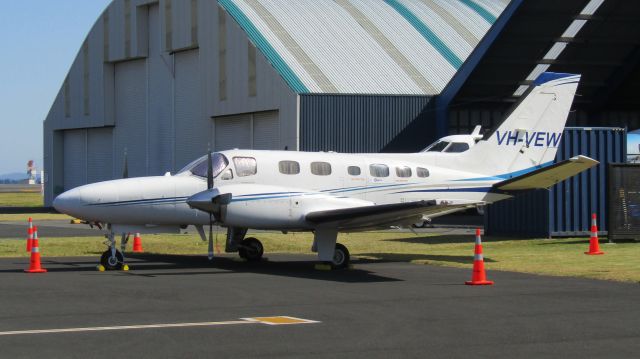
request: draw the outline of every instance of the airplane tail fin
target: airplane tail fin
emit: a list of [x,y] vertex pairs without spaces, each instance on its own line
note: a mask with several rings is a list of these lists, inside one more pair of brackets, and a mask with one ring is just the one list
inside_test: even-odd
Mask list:
[[462,153],[461,159],[467,170],[499,177],[507,178],[534,170],[551,164],[555,157],[581,75],[545,72],[541,74],[534,82],[533,86],[521,99],[503,121],[501,125],[485,140],[480,141],[468,151]]

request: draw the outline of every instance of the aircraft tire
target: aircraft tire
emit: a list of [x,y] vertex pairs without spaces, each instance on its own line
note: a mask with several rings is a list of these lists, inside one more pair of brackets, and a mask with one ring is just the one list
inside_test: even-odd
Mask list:
[[264,251],[262,243],[258,239],[251,237],[245,239],[241,242],[241,246],[239,248],[239,253],[240,257],[249,261],[258,261],[262,259],[263,253]]
[[121,252],[117,250],[116,251],[116,257],[117,261],[114,265],[114,263],[110,263],[111,254],[111,250],[109,249],[102,253],[100,260],[100,264],[107,270],[118,270],[122,269],[124,260],[124,258]]
[[344,269],[348,267],[350,262],[350,255],[347,247],[339,243],[336,243],[334,255],[333,259],[331,264],[334,269]]

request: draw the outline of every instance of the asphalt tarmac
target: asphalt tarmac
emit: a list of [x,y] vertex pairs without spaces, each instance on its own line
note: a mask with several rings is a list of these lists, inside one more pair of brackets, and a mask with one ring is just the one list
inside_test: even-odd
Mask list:
[[[268,260],[258,263],[237,262],[230,257],[218,258],[210,265],[203,256],[161,256],[141,255],[131,259],[132,270],[128,272],[98,272],[94,269],[97,258],[45,258],[43,264],[50,272],[38,275],[22,273],[28,259],[0,259],[0,358],[104,358],[121,357],[144,358],[237,358],[260,357],[285,358],[594,358],[637,358],[640,351],[640,284],[550,277],[490,271],[490,262],[488,276],[497,283],[490,287],[474,287],[462,285],[472,274],[467,270],[393,262],[356,261],[354,270],[324,272],[313,269],[313,256],[268,255]],[[318,322],[288,325],[271,325],[245,319],[264,316],[289,316]]]

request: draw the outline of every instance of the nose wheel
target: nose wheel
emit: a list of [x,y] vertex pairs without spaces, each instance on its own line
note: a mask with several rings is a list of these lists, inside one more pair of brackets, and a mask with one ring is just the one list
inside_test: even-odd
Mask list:
[[238,247],[238,252],[240,257],[249,261],[258,261],[262,259],[263,253],[263,246],[261,242],[255,238],[251,237],[245,239],[241,241]]
[[108,249],[102,253],[100,260],[100,264],[107,270],[119,270],[123,268],[124,262],[124,257],[121,251],[115,250],[115,258],[112,254],[112,249]]

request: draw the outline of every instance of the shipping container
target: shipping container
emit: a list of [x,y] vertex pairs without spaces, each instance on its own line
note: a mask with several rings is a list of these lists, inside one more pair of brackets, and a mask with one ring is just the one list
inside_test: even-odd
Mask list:
[[598,160],[600,164],[589,170],[555,185],[548,190],[537,190],[519,194],[512,198],[488,206],[485,217],[485,229],[487,234],[500,236],[541,237],[583,236],[589,234],[591,213],[596,213],[601,234],[606,234],[608,226],[607,206],[608,186],[608,164],[624,162],[626,158],[626,132],[625,128],[579,127],[566,127],[555,159],[556,163],[578,155],[584,155]]

